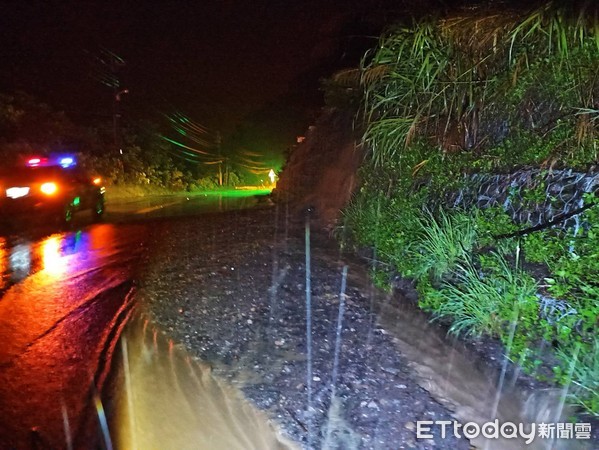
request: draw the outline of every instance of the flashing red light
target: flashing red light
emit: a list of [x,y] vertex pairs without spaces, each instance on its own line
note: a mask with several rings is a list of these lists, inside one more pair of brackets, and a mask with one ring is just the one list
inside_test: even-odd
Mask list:
[[40,164],[41,163],[41,159],[39,158],[31,158],[33,159],[29,159],[28,164],[30,166],[35,166]]

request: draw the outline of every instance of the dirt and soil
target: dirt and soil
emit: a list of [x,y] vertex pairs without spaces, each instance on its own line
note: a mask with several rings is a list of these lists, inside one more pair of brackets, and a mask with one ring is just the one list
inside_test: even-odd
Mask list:
[[[468,449],[469,441],[448,436],[444,440],[435,429],[433,439],[416,439],[416,422],[420,420],[452,420],[451,413],[420,386],[406,359],[398,350],[389,334],[376,320],[373,289],[368,282],[365,268],[350,257],[341,254],[333,239],[312,229],[310,238],[312,347],[311,410],[308,404],[306,309],[305,227],[302,220],[290,220],[283,205],[263,209],[233,212],[155,225],[149,248],[153,249],[147,260],[146,276],[140,283],[138,295],[148,313],[175,341],[183,343],[191,354],[212,365],[215,375],[239,386],[253,403],[266,412],[287,436],[307,447],[320,448],[324,443],[330,448],[383,448]],[[336,340],[343,268],[346,264],[348,269],[341,334]],[[334,368],[336,344],[339,348],[339,366]]]

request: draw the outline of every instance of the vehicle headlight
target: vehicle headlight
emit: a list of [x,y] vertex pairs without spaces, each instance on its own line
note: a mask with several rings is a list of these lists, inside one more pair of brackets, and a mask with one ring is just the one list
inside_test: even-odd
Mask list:
[[58,187],[56,183],[52,182],[47,182],[42,184],[40,189],[42,193],[46,194],[47,195],[52,195],[56,193],[58,189]]

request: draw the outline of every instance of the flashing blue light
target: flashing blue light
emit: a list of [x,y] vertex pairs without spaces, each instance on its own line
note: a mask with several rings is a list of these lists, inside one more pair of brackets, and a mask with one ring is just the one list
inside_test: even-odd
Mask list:
[[67,168],[75,164],[75,162],[74,158],[70,157],[64,157],[59,160],[59,164],[64,168]]

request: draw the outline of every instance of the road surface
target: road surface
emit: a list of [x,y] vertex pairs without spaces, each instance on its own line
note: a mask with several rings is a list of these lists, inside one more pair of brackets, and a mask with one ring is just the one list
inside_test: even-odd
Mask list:
[[133,313],[132,292],[136,275],[143,261],[145,239],[154,222],[177,217],[248,206],[256,202],[253,197],[231,198],[180,195],[156,197],[110,204],[105,222],[96,224],[83,214],[77,218],[71,231],[61,232],[38,225],[17,230],[3,230],[0,236],[0,449],[51,448],[101,448],[107,445],[98,424],[102,422],[102,393],[109,375],[118,339],[127,320]]

